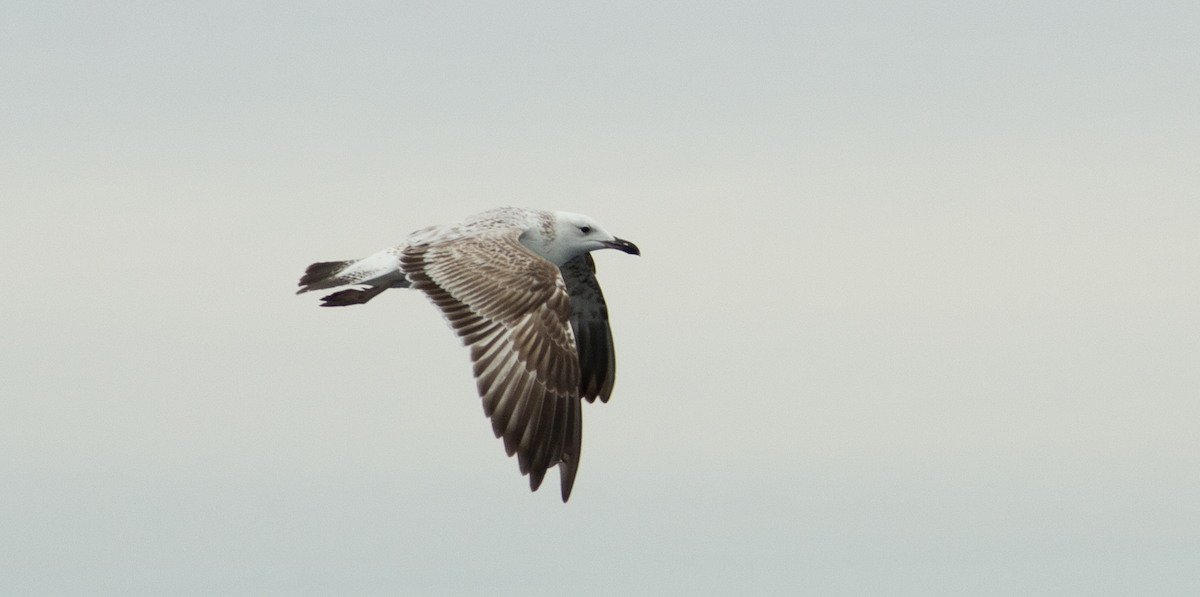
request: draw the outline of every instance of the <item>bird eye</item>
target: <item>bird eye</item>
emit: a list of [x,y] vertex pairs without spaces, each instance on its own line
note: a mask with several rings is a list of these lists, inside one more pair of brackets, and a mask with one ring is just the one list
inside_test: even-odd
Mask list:
[[592,227],[588,226],[583,226],[579,228],[582,233],[586,234],[590,233]]

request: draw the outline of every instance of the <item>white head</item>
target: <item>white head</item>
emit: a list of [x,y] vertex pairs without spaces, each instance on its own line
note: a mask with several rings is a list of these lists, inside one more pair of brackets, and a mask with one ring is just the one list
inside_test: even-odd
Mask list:
[[[617,238],[609,233],[596,221],[588,216],[566,212],[553,212],[554,218],[552,231],[531,230],[522,237],[522,242],[532,250],[556,265],[561,266],[571,259],[584,253],[600,249],[610,248],[617,249],[630,254],[640,255],[640,251],[633,243]],[[524,241],[526,236],[531,236],[532,243]]]

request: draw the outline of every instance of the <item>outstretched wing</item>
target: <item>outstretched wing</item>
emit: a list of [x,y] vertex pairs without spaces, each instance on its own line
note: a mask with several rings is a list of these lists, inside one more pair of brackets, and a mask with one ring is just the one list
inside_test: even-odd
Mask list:
[[600,287],[595,277],[595,264],[590,252],[572,259],[562,266],[561,271],[570,299],[571,309],[570,322],[578,349],[580,368],[580,395],[592,403],[598,396],[602,402],[607,402],[611,394],[615,379],[615,356],[607,307]]
[[580,370],[575,341],[570,326],[571,306],[566,286],[557,267],[519,244],[520,228],[495,229],[466,237],[407,247],[401,255],[401,268],[415,289],[425,292],[469,348],[479,394],[497,437],[502,437],[508,455],[517,454],[520,471],[530,476],[531,489],[538,489],[548,468],[559,464],[563,501],[568,500],[578,464],[581,435]]

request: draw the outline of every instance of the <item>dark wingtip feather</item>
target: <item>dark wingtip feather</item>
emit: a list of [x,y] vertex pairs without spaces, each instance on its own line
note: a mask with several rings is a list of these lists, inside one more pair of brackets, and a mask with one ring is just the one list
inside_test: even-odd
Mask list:
[[537,491],[542,483],[546,472],[545,468],[540,470],[534,470],[529,473],[531,491]]
[[562,453],[558,464],[560,476],[561,494],[564,504],[568,501],[578,469],[581,453],[582,429],[582,403],[576,399],[568,404],[568,413],[562,446]]
[[577,470],[577,463],[564,461],[558,464],[560,476],[561,496],[563,503],[567,503],[571,493]]

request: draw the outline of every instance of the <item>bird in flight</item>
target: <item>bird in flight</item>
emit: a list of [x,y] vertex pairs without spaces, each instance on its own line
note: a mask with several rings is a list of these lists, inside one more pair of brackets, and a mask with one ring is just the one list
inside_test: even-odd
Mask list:
[[361,286],[323,296],[322,307],[362,305],[389,288],[411,288],[424,292],[469,349],[477,388],[496,436],[502,438],[508,456],[517,455],[520,473],[529,475],[531,490],[537,491],[549,467],[559,466],[562,501],[568,501],[581,455],[581,401],[609,400],[615,377],[615,358],[606,305],[596,277],[591,251],[609,248],[640,256],[638,246],[610,234],[594,219],[578,214],[506,207],[481,213],[455,224],[429,227],[412,233],[402,244],[358,260],[313,263],[306,269],[297,294],[349,285]]

